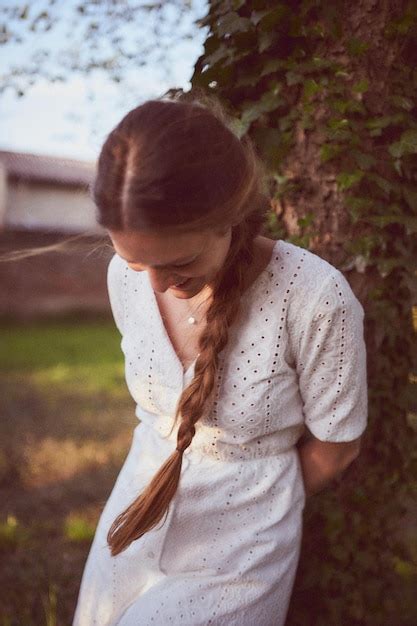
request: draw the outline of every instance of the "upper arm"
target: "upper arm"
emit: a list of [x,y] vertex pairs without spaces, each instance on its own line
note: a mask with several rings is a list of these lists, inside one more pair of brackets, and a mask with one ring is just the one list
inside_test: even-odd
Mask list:
[[346,444],[344,449],[353,451],[358,449],[360,437],[366,428],[367,420],[367,393],[366,352],[363,327],[364,311],[345,278],[338,270],[334,269],[329,277],[325,280],[302,318],[302,327],[299,331],[296,340],[295,359],[305,423],[308,429],[316,439],[331,444]]

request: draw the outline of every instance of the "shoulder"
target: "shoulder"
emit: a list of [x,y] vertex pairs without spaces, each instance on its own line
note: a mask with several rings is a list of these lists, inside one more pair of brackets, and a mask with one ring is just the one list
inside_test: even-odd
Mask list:
[[333,265],[315,253],[309,250],[296,245],[285,240],[278,240],[274,246],[275,268],[278,272],[286,274],[296,274],[297,281],[298,285],[309,284],[315,284],[320,285],[322,281],[334,273],[340,272]]
[[113,295],[117,298],[125,297],[126,298],[130,295],[134,296],[138,293],[139,289],[142,291],[144,282],[146,278],[146,272],[139,272],[131,269],[126,261],[116,253],[111,258],[108,264],[107,271],[107,286],[111,297]]
[[107,272],[108,275],[114,277],[121,276],[125,273],[128,268],[126,261],[115,252],[108,263]]
[[283,281],[288,298],[289,312],[308,317],[309,312],[317,311],[317,308],[327,310],[351,305],[359,309],[363,315],[363,310],[348,281],[341,271],[317,254],[301,247],[284,240],[278,240],[274,248],[273,267],[277,282]]

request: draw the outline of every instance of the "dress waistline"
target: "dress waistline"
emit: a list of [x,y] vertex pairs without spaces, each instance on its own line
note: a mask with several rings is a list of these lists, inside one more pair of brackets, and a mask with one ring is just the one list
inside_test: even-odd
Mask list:
[[[233,462],[239,462],[243,460],[259,459],[278,456],[293,450],[304,429],[303,425],[286,428],[280,431],[270,432],[243,442],[230,442],[223,440],[221,430],[206,423],[197,422],[196,427],[196,432],[190,446],[184,452],[185,457],[201,456],[206,457],[212,457],[218,460]],[[171,431],[174,417],[151,414],[138,407],[136,415],[144,425],[159,435],[161,439],[169,443],[173,451],[176,446],[178,425]]]

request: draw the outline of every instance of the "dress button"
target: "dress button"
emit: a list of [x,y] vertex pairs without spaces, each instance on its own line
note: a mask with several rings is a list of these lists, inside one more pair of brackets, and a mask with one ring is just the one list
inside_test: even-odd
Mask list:
[[147,557],[151,559],[153,559],[155,556],[154,552],[150,551],[147,553]]

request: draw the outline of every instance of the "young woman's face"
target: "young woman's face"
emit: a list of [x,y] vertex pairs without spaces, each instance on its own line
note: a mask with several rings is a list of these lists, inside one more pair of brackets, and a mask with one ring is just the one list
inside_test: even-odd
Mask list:
[[223,265],[230,247],[231,237],[231,228],[224,232],[218,232],[213,230],[176,234],[166,232],[148,231],[124,231],[108,230],[115,250],[127,263],[135,271],[147,271],[154,291],[159,292],[164,292],[168,290],[176,297],[182,299],[188,299],[200,292],[206,285],[210,285]]

